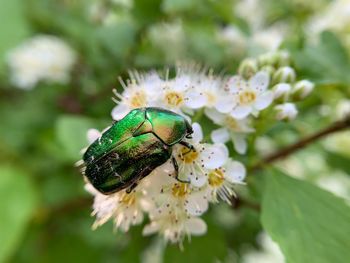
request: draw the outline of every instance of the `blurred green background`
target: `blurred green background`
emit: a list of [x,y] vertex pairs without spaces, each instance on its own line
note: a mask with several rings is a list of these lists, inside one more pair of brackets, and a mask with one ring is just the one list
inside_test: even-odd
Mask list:
[[[121,89],[116,77],[127,78],[128,69],[148,70],[171,67],[178,61],[196,61],[219,72],[234,73],[243,58],[257,55],[280,46],[290,52],[299,76],[309,79],[317,84],[314,94],[300,105],[300,117],[292,123],[278,123],[264,135],[259,144],[262,152],[288,144],[329,124],[336,120],[339,103],[350,98],[350,67],[348,37],[349,24],[342,30],[329,28],[327,32],[308,32],[308,24],[329,5],[329,1],[286,1],[260,1],[255,9],[232,0],[89,0],[0,0],[0,219],[0,262],[242,262],[243,255],[252,249],[262,249],[256,239],[262,228],[259,211],[254,206],[244,205],[234,208],[221,204],[211,208],[204,218],[208,225],[208,233],[202,237],[193,237],[191,242],[185,242],[183,252],[175,245],[166,246],[157,236],[142,237],[142,227],[133,227],[129,233],[114,232],[111,222],[94,231],[90,230],[94,219],[90,216],[92,199],[83,189],[84,182],[74,164],[80,157],[80,150],[87,145],[86,132],[89,128],[103,128],[111,123],[110,112],[114,105],[111,99],[113,88]],[[261,204],[264,195],[263,223],[271,235],[274,231],[281,235],[280,229],[269,228],[269,223],[279,216],[264,207],[275,202],[309,193],[312,199],[299,200],[310,213],[310,227],[299,236],[302,241],[291,250],[285,249],[283,241],[279,244],[290,262],[332,262],[348,262],[350,255],[342,245],[336,244],[326,257],[317,248],[308,261],[288,255],[303,253],[303,243],[318,242],[333,235],[349,248],[350,237],[343,236],[350,233],[349,208],[340,199],[304,182],[308,181],[330,189],[335,185],[334,191],[344,198],[349,198],[350,145],[348,133],[342,134],[314,144],[278,165],[277,173],[287,172],[304,180],[293,181],[277,180],[264,188],[264,183],[271,173],[248,176],[247,187],[241,194],[255,204]],[[68,84],[41,82],[31,91],[17,89],[10,81],[10,72],[5,62],[9,51],[30,37],[40,34],[56,35],[70,45],[78,56]],[[278,192],[282,185],[293,192]],[[315,207],[315,200],[324,205]],[[260,155],[259,146],[254,154]],[[284,207],[282,202],[275,207]],[[287,213],[280,216],[290,218]],[[291,236],[286,242],[295,240]]]

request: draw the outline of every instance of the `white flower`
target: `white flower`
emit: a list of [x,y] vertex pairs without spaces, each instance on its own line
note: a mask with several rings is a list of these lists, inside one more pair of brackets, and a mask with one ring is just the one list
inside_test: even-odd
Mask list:
[[197,104],[201,103],[202,107],[206,105],[206,108],[214,108],[218,110],[223,112],[227,111],[227,107],[231,108],[230,107],[231,98],[227,96],[226,92],[222,87],[222,79],[218,77],[214,77],[212,74],[208,75],[202,74],[198,77],[198,81],[194,85],[194,90],[199,96],[204,97],[204,101],[202,100],[198,101]]
[[186,146],[177,145],[174,147],[173,154],[178,162],[179,168],[179,176],[183,181],[189,180],[192,185],[196,187],[201,187],[206,183],[207,179],[206,177],[208,169],[214,169],[219,167],[224,164],[228,157],[228,150],[224,144],[213,144],[215,145],[199,143],[202,141],[203,137],[202,131],[200,125],[195,122],[192,126],[194,130],[193,139],[187,141],[194,146],[195,150],[189,150]]
[[211,201],[218,202],[218,197],[227,202],[227,203],[231,203],[231,197],[235,195],[233,188],[233,184],[241,184],[245,177],[246,173],[245,167],[239,162],[228,159],[226,163],[221,167],[211,170],[208,174],[208,182],[207,189],[209,193],[210,199]]
[[145,208],[150,215],[153,216],[164,214],[172,213],[176,214],[185,212],[190,215],[200,215],[208,209],[208,201],[206,196],[206,192],[201,189],[192,186],[192,184],[180,182],[174,178],[174,172],[173,165],[170,160],[169,162],[159,167],[144,179],[142,184],[143,186],[142,190],[146,199],[150,200],[154,205]]
[[130,193],[126,193],[125,190],[109,195],[104,195],[95,190],[92,185],[88,183],[85,187],[87,191],[88,191],[95,196],[94,201],[93,207],[93,211],[92,215],[96,215],[96,220],[93,226],[94,229],[108,221],[109,219],[113,219],[116,228],[124,232],[128,231],[131,225],[135,225],[140,224],[143,220],[142,198],[142,194],[134,190]]
[[225,85],[225,89],[235,96],[233,97],[231,103],[232,109],[230,113],[232,117],[238,119],[242,119],[246,117],[250,114],[257,116],[258,112],[264,109],[270,105],[273,99],[273,93],[269,90],[267,90],[269,83],[269,76],[267,72],[259,71],[251,78],[247,81],[242,78],[238,76],[231,77]]
[[178,66],[177,71],[175,78],[166,80],[160,92],[160,98],[158,104],[159,107],[163,107],[176,112],[181,113],[184,108],[192,109],[196,109],[200,108],[204,106],[206,102],[206,97],[200,92],[195,88],[199,81],[198,75],[195,68],[191,68],[191,66],[182,68]]
[[249,126],[249,119],[243,119],[239,120],[234,118],[229,115],[220,113],[214,109],[205,109],[206,114],[214,123],[224,127],[214,130],[211,134],[211,138],[214,143],[225,143],[231,139],[233,143],[235,149],[238,153],[243,154],[247,151],[247,144],[245,138],[247,134],[256,131]]
[[183,213],[178,215],[170,214],[163,215],[151,218],[151,223],[145,226],[143,230],[143,235],[149,235],[158,232],[162,234],[166,240],[175,243],[181,243],[185,236],[196,235],[202,235],[206,233],[207,227],[205,223],[201,218],[197,217],[189,216],[185,213]]
[[10,51],[7,57],[7,62],[11,72],[11,82],[17,87],[25,89],[31,89],[40,81],[56,82],[65,84],[69,81],[70,75],[69,75],[76,58],[75,53],[67,44],[57,37],[44,35],[40,35],[31,39]]
[[149,106],[157,106],[157,99],[164,82],[155,71],[148,74],[141,74],[137,72],[130,72],[130,80],[125,84],[121,79],[120,82],[124,89],[123,93],[119,94],[115,89],[114,92],[116,96],[115,102],[118,104],[113,109],[111,113],[113,119],[118,120],[122,119],[130,110],[137,108]]
[[281,120],[291,120],[295,119],[298,113],[298,111],[294,103],[285,103],[283,104],[282,104],[275,106],[276,115],[276,119]]

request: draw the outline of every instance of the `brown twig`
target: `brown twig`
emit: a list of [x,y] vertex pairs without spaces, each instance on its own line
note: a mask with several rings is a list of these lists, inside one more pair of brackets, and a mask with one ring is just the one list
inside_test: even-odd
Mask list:
[[273,163],[277,160],[285,158],[291,154],[299,150],[316,141],[321,138],[333,133],[338,132],[350,128],[350,115],[345,118],[332,124],[328,127],[315,133],[300,140],[295,143],[285,147],[272,154],[267,156],[261,161],[251,167],[250,170],[253,171],[257,170],[263,167],[264,165]]

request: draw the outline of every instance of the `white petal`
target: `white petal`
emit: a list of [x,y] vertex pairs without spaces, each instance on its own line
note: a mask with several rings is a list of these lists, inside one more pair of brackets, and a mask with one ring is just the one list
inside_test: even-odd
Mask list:
[[190,194],[190,195],[187,199],[187,204],[186,202],[185,207],[190,215],[200,215],[207,211],[208,207],[208,200],[205,198],[204,193],[205,192],[197,192]]
[[101,133],[96,129],[89,129],[87,133],[87,139],[90,144],[92,143],[96,140],[101,136]]
[[269,82],[269,74],[266,72],[264,71],[260,71],[254,75],[249,81],[249,86],[253,89],[259,91],[257,92],[262,92],[266,90],[268,86]]
[[149,224],[145,225],[145,227],[143,229],[142,234],[146,236],[147,235],[153,234],[154,233],[158,231],[159,231],[160,226],[159,225],[157,222],[152,222]]
[[209,119],[211,119],[215,124],[222,125],[224,122],[226,116],[215,109],[211,108],[205,108],[205,113]]
[[272,103],[273,99],[274,96],[272,91],[267,91],[262,94],[258,95],[258,96],[254,105],[256,109],[261,110],[266,108]]
[[[194,186],[197,187],[201,187],[205,185],[207,181],[207,179],[205,175],[204,174],[200,174],[197,173],[190,175],[187,177],[190,179],[190,183]],[[183,181],[185,181],[184,179]]]
[[192,136],[194,141],[197,142],[201,142],[203,139],[203,134],[202,129],[200,125],[200,124],[197,123],[193,123],[192,125],[193,131],[194,131]]
[[225,175],[225,179],[232,183],[244,181],[242,180],[244,179],[246,174],[246,170],[243,164],[240,163],[240,162],[229,160],[225,166],[226,170]]
[[247,144],[245,139],[245,135],[238,134],[234,134],[234,136],[232,138],[235,150],[240,154],[245,154],[247,149]]
[[198,92],[194,91],[190,91],[186,93],[186,97],[187,99],[185,105],[190,108],[193,109],[197,109],[203,107],[206,103],[206,97],[202,94]]
[[185,226],[188,232],[189,231],[191,234],[196,235],[202,235],[206,233],[207,232],[207,228],[206,224],[201,218],[193,217],[186,221]]
[[235,97],[231,94],[227,94],[227,96],[222,96],[220,97],[215,105],[215,107],[219,112],[224,113],[229,113],[237,104]]
[[130,108],[126,105],[122,103],[123,104],[120,104],[113,108],[112,112],[111,113],[113,119],[115,120],[119,120],[123,118],[130,110]]
[[226,128],[221,128],[214,130],[211,134],[211,138],[214,143],[226,143],[230,138],[230,134]]
[[226,89],[232,93],[235,93],[239,91],[240,89],[245,87],[246,85],[246,81],[240,76],[232,76],[227,82],[225,86],[225,90]]
[[248,116],[251,112],[252,111],[252,107],[250,105],[247,105],[243,106],[238,106],[234,109],[230,113],[233,118],[239,119],[243,119]]
[[226,161],[228,157],[228,151],[227,147],[223,144],[216,144],[205,148],[205,150],[201,153],[201,157],[204,161],[203,165],[208,169],[214,169],[219,167],[223,165]]

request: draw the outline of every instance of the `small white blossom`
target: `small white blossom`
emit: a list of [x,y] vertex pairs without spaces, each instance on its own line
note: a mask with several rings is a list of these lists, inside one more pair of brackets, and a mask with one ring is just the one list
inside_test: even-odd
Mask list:
[[241,184],[245,177],[246,173],[245,167],[239,162],[228,159],[226,163],[221,167],[209,171],[208,175],[208,179],[207,192],[208,190],[210,200],[215,201],[213,202],[218,202],[218,197],[228,203],[231,203],[231,197],[235,195],[233,188],[234,184]]
[[130,193],[126,193],[125,190],[109,195],[102,194],[95,190],[91,184],[86,184],[85,189],[95,196],[93,207],[93,211],[92,215],[96,216],[96,220],[92,228],[96,228],[111,219],[113,220],[116,228],[124,232],[128,231],[131,225],[135,225],[140,224],[143,220],[142,198],[142,194],[138,192],[134,191]]
[[264,109],[268,107],[271,103],[273,99],[273,94],[271,90],[267,90],[269,83],[269,76],[267,72],[260,71],[257,73],[247,81],[242,78],[238,76],[231,77],[225,85],[225,89],[233,95],[231,103],[232,109],[230,113],[232,117],[238,119],[242,119],[246,117],[250,114],[257,116],[259,111]]
[[206,114],[214,123],[223,127],[212,131],[211,138],[214,143],[225,143],[231,139],[233,143],[235,149],[238,153],[243,154],[247,151],[247,144],[245,139],[246,135],[255,131],[254,129],[249,126],[249,119],[247,118],[239,120],[234,118],[227,114],[223,114],[213,109],[206,109],[205,112]]
[[122,118],[131,110],[137,108],[155,105],[159,95],[159,91],[165,83],[156,72],[152,72],[148,74],[140,74],[136,72],[130,72],[130,80],[125,84],[122,80],[120,81],[123,86],[124,90],[122,94],[120,94],[114,89],[114,93],[116,97],[115,101],[118,103],[113,109],[111,114],[114,120],[119,120]]
[[207,179],[206,177],[208,169],[214,169],[219,167],[224,164],[228,157],[228,151],[224,144],[219,143],[214,145],[206,144],[201,143],[203,136],[201,128],[196,122],[192,125],[194,130],[193,139],[187,141],[194,146],[195,150],[190,150],[184,146],[175,146],[174,151],[174,155],[178,163],[179,167],[179,177],[185,179],[189,180],[191,184],[197,187],[201,187],[206,183]]
[[169,241],[173,243],[181,243],[186,236],[189,237],[192,235],[202,235],[206,233],[207,227],[205,223],[201,218],[197,217],[189,216],[185,213],[183,213],[178,215],[170,214],[152,217],[151,218],[151,223],[145,226],[143,230],[143,235],[148,235],[153,234],[158,232],[164,236],[165,240]]
[[295,119],[298,113],[298,111],[294,103],[285,103],[283,104],[282,104],[275,106],[276,114],[276,118],[279,120],[291,120]]
[[76,57],[74,52],[67,44],[57,37],[44,35],[40,35],[28,40],[12,50],[10,52],[7,56],[7,62],[11,72],[11,82],[16,86],[23,89],[31,89],[40,81],[44,81],[62,83],[64,84],[68,82],[70,77],[70,72],[75,61]]

